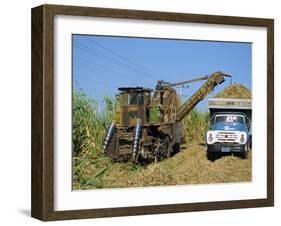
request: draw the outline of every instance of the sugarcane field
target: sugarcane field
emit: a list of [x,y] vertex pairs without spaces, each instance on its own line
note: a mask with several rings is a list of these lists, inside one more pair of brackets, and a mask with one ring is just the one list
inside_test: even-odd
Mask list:
[[[183,120],[184,129],[186,133],[185,138],[186,142],[180,146],[180,150],[169,158],[164,159],[156,163],[152,162],[141,162],[137,164],[133,162],[115,162],[109,157],[104,155],[101,151],[104,138],[106,131],[102,125],[105,124],[109,125],[115,113],[115,102],[111,99],[105,96],[105,101],[107,105],[107,110],[100,119],[96,114],[96,118],[92,118],[95,114],[95,110],[90,106],[94,106],[95,102],[87,98],[84,93],[75,93],[74,100],[75,111],[74,116],[75,122],[79,123],[80,129],[77,125],[74,138],[84,137],[84,139],[78,140],[80,147],[76,147],[73,159],[73,190],[100,188],[112,188],[135,187],[153,186],[174,185],[213,183],[240,182],[251,181],[252,157],[252,151],[249,151],[247,158],[243,159],[238,155],[231,153],[222,153],[213,161],[207,158],[205,134],[209,127],[209,113],[203,113],[193,109]],[[246,99],[251,98],[251,94],[244,86],[237,84],[229,86],[224,90],[216,95],[216,97],[224,98],[226,97]],[[78,111],[83,104],[83,113]],[[78,117],[83,117],[83,120]]]
[[72,190],[150,187],[226,183],[243,183],[252,181],[252,157],[255,153],[252,149],[252,105],[251,44],[247,43],[218,42],[204,41],[101,36],[89,36],[74,34],[72,40],[73,44],[72,101]]

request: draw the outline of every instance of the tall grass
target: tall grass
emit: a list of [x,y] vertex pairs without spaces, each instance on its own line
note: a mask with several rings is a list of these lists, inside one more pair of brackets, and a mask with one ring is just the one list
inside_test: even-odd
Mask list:
[[203,112],[196,110],[198,109],[193,109],[182,121],[183,123],[186,135],[186,138],[188,142],[204,142],[205,140],[206,133],[209,127],[209,113],[207,112]]
[[110,160],[103,157],[101,152],[103,141],[106,131],[106,130],[113,119],[115,115],[116,103],[114,99],[109,96],[105,95],[103,99],[104,109],[100,109],[98,103],[95,99],[87,97],[85,93],[81,90],[74,90],[73,95],[73,112],[72,137],[73,159],[73,189],[85,189],[91,187],[95,187],[97,188],[102,187],[102,177],[111,164]]
[[96,155],[100,154],[100,152],[105,132],[110,123],[113,119],[115,114],[115,103],[114,99],[109,96],[105,96],[103,101],[105,105],[105,109],[99,111],[99,106],[97,101],[92,98],[87,97],[85,93],[81,90],[75,90],[73,93],[73,128],[72,132],[73,138],[73,151],[75,155],[88,154]]
[[[73,128],[72,133],[73,155],[73,189],[84,189],[110,187],[114,186],[123,187],[127,185],[131,179],[132,175],[145,169],[145,166],[140,166],[130,163],[112,163],[110,159],[102,155],[101,151],[104,137],[107,129],[109,125],[115,117],[116,111],[118,104],[112,97],[105,95],[103,99],[104,108],[100,110],[99,103],[94,99],[89,97],[81,90],[74,90],[73,95]],[[186,131],[188,142],[202,141],[208,126],[206,123],[208,114],[193,110],[183,120],[184,127]],[[159,175],[154,175],[155,179],[159,179]]]

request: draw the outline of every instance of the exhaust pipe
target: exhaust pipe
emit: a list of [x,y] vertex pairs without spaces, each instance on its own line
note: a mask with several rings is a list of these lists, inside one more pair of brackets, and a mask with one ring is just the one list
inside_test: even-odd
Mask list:
[[135,161],[136,159],[137,153],[139,146],[140,141],[141,129],[141,120],[139,119],[137,119],[137,123],[135,127],[135,134],[134,138],[133,149],[132,160]]
[[110,125],[110,126],[105,137],[105,138],[103,146],[103,154],[107,149],[108,147],[114,131],[115,127],[115,123],[113,121]]

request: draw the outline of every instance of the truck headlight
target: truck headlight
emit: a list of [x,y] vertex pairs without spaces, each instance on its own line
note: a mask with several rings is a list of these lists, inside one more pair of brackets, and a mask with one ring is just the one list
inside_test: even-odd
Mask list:
[[242,143],[246,142],[245,141],[244,134],[241,134],[240,141]]
[[211,133],[209,133],[208,141],[211,142],[213,141],[213,138]]

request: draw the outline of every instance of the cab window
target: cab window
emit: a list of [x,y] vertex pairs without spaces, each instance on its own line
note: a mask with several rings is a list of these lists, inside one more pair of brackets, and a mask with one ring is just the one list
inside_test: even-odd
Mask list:
[[128,105],[143,105],[144,103],[144,97],[143,93],[139,93],[141,94],[128,94]]

